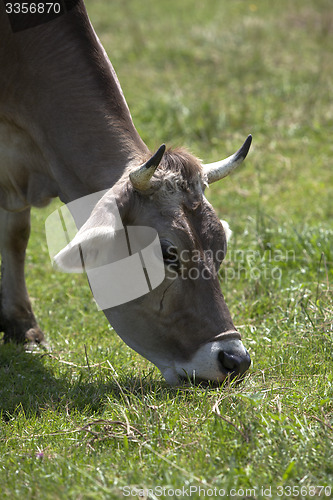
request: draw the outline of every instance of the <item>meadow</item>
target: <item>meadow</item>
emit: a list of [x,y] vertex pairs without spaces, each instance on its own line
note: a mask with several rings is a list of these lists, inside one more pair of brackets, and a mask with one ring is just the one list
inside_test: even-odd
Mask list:
[[220,282],[227,303],[253,361],[248,376],[242,384],[216,388],[190,386],[169,387],[156,368],[127,347],[119,338],[94,304],[85,276],[54,273],[49,260],[44,229],[45,218],[60,204],[57,200],[43,210],[33,209],[31,238],[27,254],[27,282],[37,317],[51,348],[30,353],[15,345],[0,345],[0,497],[13,499],[78,500],[133,498],[179,498],[324,499],[333,497],[333,297],[333,161],[333,12],[331,0],[254,1],[189,0],[85,0],[89,16],[117,72],[139,134],[152,150],[164,142],[173,146],[183,145],[206,162],[215,161],[236,151],[250,132],[254,142],[244,166],[227,178],[211,186],[206,193],[221,219],[227,219],[233,232]]

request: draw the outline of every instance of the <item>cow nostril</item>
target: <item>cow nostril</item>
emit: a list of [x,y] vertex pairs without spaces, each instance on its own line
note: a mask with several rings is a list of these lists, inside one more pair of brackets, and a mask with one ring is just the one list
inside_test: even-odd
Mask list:
[[247,351],[246,351],[245,355],[232,354],[224,351],[219,351],[218,358],[222,366],[222,369],[228,373],[232,374],[233,376],[242,375],[247,371],[251,363],[250,357]]
[[229,372],[235,371],[237,363],[233,356],[223,351],[220,351],[218,355],[219,360],[223,368],[224,369]]

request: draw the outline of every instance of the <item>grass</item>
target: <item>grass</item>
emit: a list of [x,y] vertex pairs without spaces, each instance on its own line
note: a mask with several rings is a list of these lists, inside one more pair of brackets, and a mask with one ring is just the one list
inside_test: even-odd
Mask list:
[[95,307],[84,277],[51,273],[44,233],[44,221],[58,201],[43,210],[33,210],[33,230],[27,256],[28,283],[36,314],[48,338],[52,351],[28,353],[18,346],[0,345],[0,486],[1,498],[52,499],[115,499],[129,496],[149,498],[212,497],[254,498],[331,498],[333,489],[332,444],[333,431],[332,286],[333,189],[332,174],[332,127],[333,123],[332,50],[333,13],[330,0],[295,0],[291,2],[196,0],[147,2],[87,0],[87,7],[95,27],[117,71],[138,130],[151,149],[165,141],[173,145],[183,144],[207,162],[231,154],[251,132],[255,143],[244,168],[206,191],[221,218],[227,219],[234,232],[220,282],[229,307],[254,361],[247,379],[241,386],[215,389],[192,387],[169,388],[156,368],[125,346]]

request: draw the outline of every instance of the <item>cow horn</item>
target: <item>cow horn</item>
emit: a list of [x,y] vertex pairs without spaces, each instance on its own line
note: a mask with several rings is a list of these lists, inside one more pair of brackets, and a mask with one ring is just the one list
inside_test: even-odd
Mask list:
[[247,155],[252,141],[252,135],[249,135],[240,149],[236,153],[225,159],[217,162],[203,165],[204,171],[207,177],[208,184],[210,184],[221,179],[225,177],[233,170],[240,165]]
[[149,160],[132,171],[129,175],[131,181],[134,188],[140,191],[144,191],[148,190],[151,186],[151,179],[162,158],[166,148],[165,144],[162,144],[153,156]]

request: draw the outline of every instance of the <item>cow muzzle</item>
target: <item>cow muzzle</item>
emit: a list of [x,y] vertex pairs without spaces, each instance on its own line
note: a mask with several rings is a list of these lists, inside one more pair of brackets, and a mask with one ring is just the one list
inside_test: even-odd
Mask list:
[[228,332],[221,334],[213,339],[212,342],[220,342],[222,348],[218,353],[218,360],[220,364],[221,370],[231,380],[237,378],[238,381],[243,380],[244,376],[251,364],[251,359],[249,354],[243,345],[239,332],[235,331],[236,332]]
[[219,361],[221,365],[221,369],[231,380],[237,378],[239,382],[244,378],[244,374],[246,373],[249,368],[251,364],[251,359],[246,349],[245,350],[245,354],[241,355],[229,353],[223,350],[219,352],[218,357]]
[[182,380],[191,380],[197,383],[205,382],[209,382],[214,384],[218,383],[234,381],[237,383],[243,380],[245,375],[251,364],[251,359],[241,340],[239,332],[227,332],[214,337],[213,339],[199,347],[191,359],[183,362],[176,361],[174,367],[162,370],[163,375],[168,382],[174,385],[178,383]]

